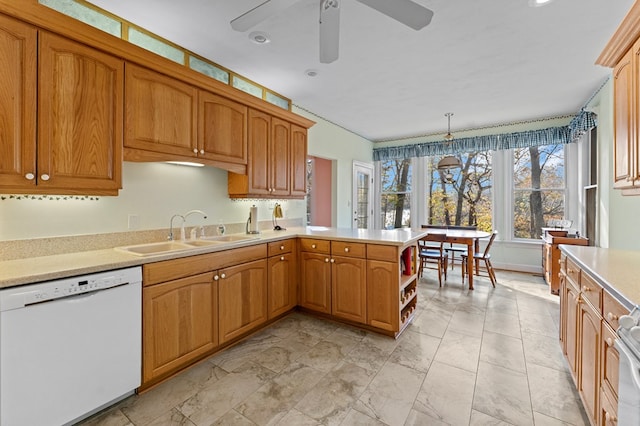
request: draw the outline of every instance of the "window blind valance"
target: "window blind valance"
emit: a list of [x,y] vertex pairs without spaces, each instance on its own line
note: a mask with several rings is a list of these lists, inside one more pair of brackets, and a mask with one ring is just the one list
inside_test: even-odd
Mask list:
[[572,119],[569,125],[549,128],[511,133],[461,138],[450,141],[427,142],[408,145],[379,148],[373,148],[373,161],[405,159],[416,157],[451,155],[459,153],[518,148],[554,144],[565,144],[573,142],[596,125],[596,114],[583,110]]

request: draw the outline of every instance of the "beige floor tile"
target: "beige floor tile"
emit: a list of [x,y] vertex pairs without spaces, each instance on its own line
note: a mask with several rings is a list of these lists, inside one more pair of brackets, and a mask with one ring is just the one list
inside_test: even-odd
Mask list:
[[254,423],[234,410],[230,410],[210,426],[255,426],[255,423]]
[[447,331],[454,331],[463,334],[478,337],[482,336],[484,321],[484,314],[470,313],[467,311],[456,310],[450,320]]
[[428,308],[428,309],[418,315],[409,326],[406,330],[411,330],[418,333],[429,335],[434,337],[441,338],[446,332],[451,314],[449,316],[445,316]]
[[92,418],[82,423],[85,426],[133,426],[133,424],[124,414],[120,409],[118,405],[115,407],[98,414]]
[[538,412],[534,412],[534,420],[536,426],[589,426],[589,423],[583,423],[573,424],[562,421]]
[[338,332],[334,332],[299,357],[298,361],[316,369],[327,372],[334,368],[337,364],[341,362],[358,343],[360,341]]
[[321,423],[309,417],[302,413],[294,409],[289,411],[286,416],[277,423],[280,426],[321,426]]
[[566,360],[563,355],[558,336],[551,337],[543,335],[531,333],[523,334],[523,343],[525,354],[526,362],[529,363],[556,369],[562,371],[567,371],[568,365]]
[[417,333],[411,330],[408,330],[401,336],[400,341],[389,358],[390,361],[423,372],[427,372],[434,358],[442,339],[423,334]]
[[341,424],[341,426],[387,426],[387,424],[380,421],[358,411],[353,409],[351,409]]
[[494,312],[512,315],[518,315],[518,306],[515,297],[508,297],[504,295],[492,295],[487,302],[487,312]]
[[146,426],[196,426],[178,410],[174,408],[162,416],[156,419],[152,422]]
[[526,367],[524,354],[522,340],[501,334],[485,331],[483,335],[480,356],[480,361],[482,361],[520,372],[526,375]]
[[539,334],[550,337],[554,337],[558,336],[559,331],[550,314],[545,312],[540,314],[524,311],[519,311],[521,329],[522,335],[531,333],[535,334]]
[[452,331],[447,331],[442,339],[434,360],[446,364],[473,372],[477,371],[479,357],[481,345],[481,338],[462,334]]
[[572,380],[569,373],[546,367],[533,364],[527,364],[533,410],[540,413],[556,419],[561,420],[574,425],[581,425],[585,422],[584,418],[585,414],[581,403]]
[[369,374],[371,376],[375,375],[382,367],[388,358],[390,354],[397,346],[398,341],[385,337],[386,340],[394,343],[393,345],[383,344],[377,340],[366,338],[360,341],[356,347],[345,357],[345,361],[352,363],[366,370]]
[[484,331],[488,331],[505,335],[517,338],[521,338],[521,331],[519,318],[517,314],[514,315],[490,310],[486,314],[484,324]]
[[355,409],[385,423],[392,425],[403,424],[407,417],[424,379],[425,374],[404,366],[391,362],[387,362],[371,382],[367,388],[354,405]]
[[423,415],[413,414],[417,420],[426,416],[427,423],[416,423],[414,419],[409,424],[431,424],[436,421],[454,425],[465,425],[469,423],[476,375],[468,371],[438,362],[434,362],[428,373],[416,398],[413,409]]
[[310,347],[295,341],[290,341],[288,337],[282,341],[273,345],[259,354],[261,355],[255,359],[257,363],[275,372],[280,372],[305,353],[310,350]]
[[271,347],[275,344],[280,342],[283,339],[263,331],[262,333],[252,336],[248,339],[237,344],[215,355],[209,359],[210,362],[220,367],[229,372],[233,371],[239,367],[249,362],[256,361],[262,352]]
[[479,365],[473,404],[474,409],[496,418],[520,426],[533,425],[533,418],[528,383],[526,374],[517,372],[500,366],[480,361]]
[[483,413],[476,410],[472,410],[471,416],[471,420],[468,426],[511,426],[511,424]]
[[429,416],[429,415],[416,410],[412,408],[404,425],[407,426],[450,426],[450,424],[434,418]]

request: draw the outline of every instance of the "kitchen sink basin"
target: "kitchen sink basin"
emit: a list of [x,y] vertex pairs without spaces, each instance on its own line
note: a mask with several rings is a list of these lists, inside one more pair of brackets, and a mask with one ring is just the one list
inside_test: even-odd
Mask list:
[[203,237],[198,241],[206,241],[227,242],[236,242],[249,240],[258,239],[259,237],[255,235],[243,235],[225,235],[213,236]]
[[184,244],[194,247],[200,247],[221,244],[225,243],[227,241],[223,241],[204,239],[197,239],[199,240],[195,240],[185,241]]
[[166,241],[168,242],[149,243],[115,248],[116,250],[135,255],[142,256],[154,255],[171,252],[193,249],[193,246],[173,241]]

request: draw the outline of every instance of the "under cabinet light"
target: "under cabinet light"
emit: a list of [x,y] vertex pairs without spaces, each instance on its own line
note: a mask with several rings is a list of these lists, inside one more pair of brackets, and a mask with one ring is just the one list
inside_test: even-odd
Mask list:
[[198,167],[204,167],[204,164],[192,162],[180,161],[168,161],[165,163],[183,166]]

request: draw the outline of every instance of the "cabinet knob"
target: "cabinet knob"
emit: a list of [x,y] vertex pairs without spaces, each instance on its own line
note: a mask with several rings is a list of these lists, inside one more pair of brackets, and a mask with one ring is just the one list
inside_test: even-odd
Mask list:
[[317,245],[316,247],[316,244],[312,244],[311,248],[314,249],[316,249]]
[[197,154],[198,152],[197,148],[194,148],[193,150],[194,154]]
[[48,181],[50,178],[51,177],[47,174],[42,174],[41,176],[41,180],[46,181]]
[[280,248],[280,250],[284,250],[285,249],[284,245],[281,245]]
[[219,276],[223,279],[226,278],[226,274],[224,273],[223,273]]
[[214,275],[213,279],[215,280],[213,281],[218,281],[219,280],[219,276],[218,275]]
[[329,260],[327,257],[325,260],[325,263],[328,263],[329,261]]
[[348,247],[345,247],[344,250],[345,252],[349,252],[350,251]]
[[200,152],[200,154],[204,154],[205,153],[204,149],[201,149]]
[[284,255],[283,257],[282,255],[280,258],[281,261],[284,261],[285,259]]
[[613,346],[613,339],[610,337],[609,337],[605,340],[607,345],[608,346],[610,347]]
[[613,423],[617,422],[617,418],[613,415],[612,416],[609,412],[605,412],[605,419],[607,423]]
[[590,292],[591,290],[592,289],[586,286],[583,286],[582,289],[583,292]]
[[335,263],[335,259],[331,259],[330,261],[331,263]]
[[36,176],[32,173],[27,173],[25,176],[26,179],[29,180],[33,180],[35,177]]
[[613,321],[618,319],[618,317],[611,312],[608,312],[607,314],[607,318],[609,321]]

